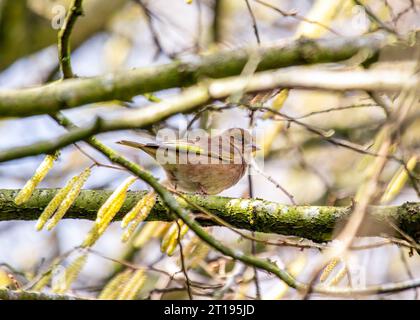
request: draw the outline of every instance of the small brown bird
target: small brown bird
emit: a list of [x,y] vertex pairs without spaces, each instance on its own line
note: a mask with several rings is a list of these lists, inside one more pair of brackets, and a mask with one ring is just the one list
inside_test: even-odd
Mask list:
[[164,142],[142,143],[124,140],[116,142],[120,144],[140,149],[152,156],[165,170],[169,181],[175,189],[186,192],[205,194],[217,194],[234,185],[242,178],[246,171],[248,162],[258,149],[253,143],[252,135],[246,130],[239,128],[233,128],[225,131],[221,134],[216,136],[198,136],[190,134],[186,138],[173,141]]

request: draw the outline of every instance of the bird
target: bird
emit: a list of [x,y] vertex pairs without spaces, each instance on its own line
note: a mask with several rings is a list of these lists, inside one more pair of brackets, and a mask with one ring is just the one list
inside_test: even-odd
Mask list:
[[162,166],[166,173],[168,181],[175,190],[187,193],[198,193],[204,195],[210,195],[217,194],[233,186],[244,176],[249,162],[259,149],[253,142],[252,135],[246,130],[242,128],[231,128],[217,135],[200,134],[188,134],[186,138],[166,141],[154,141],[150,143],[143,143],[126,140],[117,141],[116,143],[127,146],[139,149],[150,155]]

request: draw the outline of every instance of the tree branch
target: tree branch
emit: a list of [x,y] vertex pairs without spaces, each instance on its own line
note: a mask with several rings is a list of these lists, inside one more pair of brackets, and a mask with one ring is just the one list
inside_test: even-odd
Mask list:
[[[188,200],[223,219],[234,227],[254,231],[302,237],[317,241],[331,241],[334,228],[343,224],[350,214],[352,209],[348,207],[306,206],[292,206],[256,199],[245,199],[216,196],[186,195]],[[369,210],[369,219],[374,220],[375,230],[363,230],[360,235],[379,236],[385,233],[392,233],[393,228],[389,225],[388,221],[392,221],[408,234],[415,239],[419,239],[420,231],[420,203],[407,203],[400,206],[372,206]],[[19,190],[13,190],[1,189],[0,194],[0,221],[19,220],[35,220],[53,197],[58,189],[37,189],[28,202],[19,206],[15,204],[13,200]],[[94,220],[98,210],[113,191],[103,190],[83,190],[64,218],[71,219],[83,219]],[[161,200],[156,203],[147,220],[172,221],[175,216],[171,214]],[[147,191],[140,191],[136,192],[130,191],[125,202],[115,219],[120,220]],[[216,221],[212,221],[209,217],[199,214],[196,219],[203,225],[219,225]],[[195,207],[191,206],[186,209],[197,211]]]
[[88,126],[76,129],[59,137],[24,146],[9,149],[0,152],[0,162],[45,153],[50,153],[56,150],[99,133],[118,130],[143,128],[163,120],[175,114],[190,112],[210,101],[227,97],[238,91],[252,92],[282,87],[295,87],[314,88],[328,90],[353,90],[369,88],[371,90],[393,90],[418,86],[418,79],[408,74],[397,70],[353,71],[335,71],[306,69],[302,67],[296,67],[286,70],[261,72],[249,78],[235,77],[207,82],[191,87],[179,95],[137,110],[123,110],[115,117],[108,119],[97,118],[95,122]]
[[[257,268],[259,268],[273,274],[283,281],[289,286],[296,289],[306,291],[307,285],[295,279],[285,270],[280,268],[275,264],[269,261],[265,261],[239,251],[229,248],[206,232],[194,218],[190,216],[190,211],[184,209],[167,189],[159,183],[155,177],[136,164],[130,161],[102,143],[94,137],[88,139],[88,143],[104,155],[113,162],[118,164],[125,168],[151,186],[160,197],[167,208],[175,215],[183,220],[196,235],[210,246],[221,253],[234,259]],[[397,283],[358,290],[360,295],[365,291],[368,295],[373,289],[375,293],[399,291],[415,287],[420,285],[420,280],[412,280],[414,281]],[[336,295],[342,294],[347,295],[352,295],[352,290],[332,290],[322,288],[314,287],[313,292],[328,294],[332,292]],[[74,128],[75,126],[70,120],[63,116],[54,119],[66,128]]]
[[59,64],[64,78],[73,78],[73,73],[71,65],[71,59],[70,38],[73,28],[78,17],[83,14],[82,9],[82,0],[73,0],[70,6],[66,17],[63,25],[59,32],[58,39],[58,44]]
[[32,291],[15,290],[1,289],[0,287],[0,300],[85,300],[81,298],[75,296],[58,294],[36,292]]
[[341,61],[350,58],[361,49],[370,50],[374,53],[386,44],[386,38],[381,34],[374,34],[362,37],[313,40],[309,39],[301,39],[291,42],[256,48],[242,48],[201,57],[197,61],[185,62],[178,61],[163,65],[122,71],[101,76],[79,79],[71,79],[51,84],[33,88],[16,90],[0,90],[0,115],[18,117],[49,113],[54,113],[62,109],[77,107],[86,104],[117,99],[126,101],[139,94],[157,91],[170,88],[188,86],[196,83],[204,78],[221,78],[240,74],[250,57],[251,53],[257,51],[261,60],[256,71],[260,71],[296,65]]

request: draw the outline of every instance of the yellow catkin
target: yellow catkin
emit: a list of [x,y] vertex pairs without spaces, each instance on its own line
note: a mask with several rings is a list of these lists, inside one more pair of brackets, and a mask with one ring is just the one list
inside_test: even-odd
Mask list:
[[140,199],[136,204],[124,217],[121,223],[121,227],[123,228],[127,227],[129,223],[133,220],[138,217],[139,214],[142,215],[147,211],[145,219],[153,206],[154,206],[156,199],[155,193],[152,191],[147,194]]
[[134,183],[137,178],[132,176],[130,176],[121,183],[114,191],[111,195],[105,202],[98,211],[96,220],[99,224],[106,214],[109,214],[109,210],[113,205],[116,200],[120,198],[124,198],[125,199],[128,188]]
[[153,233],[153,237],[158,238],[162,238],[166,233],[169,229],[171,225],[171,223],[165,222],[158,222],[158,226],[156,228]]
[[118,212],[125,200],[125,197],[117,198],[109,209],[110,211],[103,218],[98,224],[97,220],[93,225],[91,229],[86,236],[81,246],[85,248],[93,246],[100,237],[104,232],[109,225],[116,213]]
[[118,213],[125,201],[126,196],[124,194],[114,199],[114,201],[110,207],[109,206],[108,210],[101,219],[95,222],[98,226],[99,235],[100,234],[102,234],[108,227],[117,213]]
[[79,176],[74,176],[76,177],[71,178],[68,182],[53,198],[49,203],[40,216],[35,227],[37,231],[40,231],[48,220],[54,213],[59,206],[70,191],[74,185],[77,180]]
[[65,280],[65,284],[66,292],[70,287],[71,285],[76,279],[85,265],[86,264],[88,255],[87,254],[83,254],[74,260],[66,270],[65,276],[66,282]]
[[112,300],[116,299],[120,292],[120,288],[130,279],[132,273],[132,269],[128,269],[124,271],[119,273],[112,278],[105,286],[102,290],[98,297],[99,300]]
[[63,293],[70,289],[71,285],[75,280],[85,265],[87,261],[87,254],[83,254],[78,257],[68,266],[63,274],[63,278],[62,280],[57,282],[59,284],[52,290],[56,293]]
[[[337,12],[343,5],[347,1],[337,0],[330,1],[320,0],[315,1],[310,10],[306,15],[307,22],[306,20],[301,22],[298,27],[295,34],[296,37],[317,38],[328,32],[326,28],[321,25],[330,25],[335,17]],[[307,21],[314,21],[320,22],[318,23],[311,23]]]
[[117,295],[117,300],[134,300],[137,296],[139,292],[142,288],[145,283],[146,279],[145,270],[143,269],[137,269],[139,270],[134,271],[131,277],[126,283],[127,284],[123,285],[118,296]]
[[133,241],[133,246],[136,248],[140,248],[144,246],[153,236],[155,229],[159,226],[159,222],[155,221],[151,222],[148,222],[144,224],[144,225],[139,231],[137,235]]
[[[169,228],[165,234],[162,239],[161,246],[161,252],[166,252],[168,247],[170,243],[176,239],[178,232],[178,225],[176,222],[172,222]],[[179,221],[179,226],[181,226],[183,225],[183,221]]]
[[[131,216],[125,220],[131,222],[127,229],[124,232],[122,236],[122,241],[125,242],[129,239],[136,229],[140,223],[146,219],[149,214],[155,203],[156,199],[154,192],[151,192],[144,196],[135,206],[124,218]],[[123,226],[127,224],[122,223]]]
[[31,290],[36,291],[40,291],[46,287],[50,282],[52,277],[52,272],[49,272],[41,277],[31,289]]
[[[273,109],[277,111],[281,110],[281,109],[283,106],[289,95],[289,89],[282,89],[275,97],[272,102],[271,107]],[[265,120],[273,116],[273,113],[271,112],[265,112],[261,118]]]
[[99,232],[99,226],[95,223],[94,223],[91,229],[86,236],[81,246],[81,247],[85,248],[92,247],[96,242],[99,238],[101,234]]
[[36,187],[45,177],[52,168],[55,161],[59,153],[57,153],[53,155],[47,155],[39,166],[36,170],[33,176],[29,179],[25,185],[20,191],[16,197],[15,196],[14,202],[18,205],[22,204],[28,201]]
[[[380,201],[382,204],[387,203],[394,199],[398,195],[405,185],[409,177],[407,172],[403,165],[400,168],[393,177],[387,187]],[[408,161],[406,165],[409,172],[413,171],[417,163],[417,155],[413,155]]]
[[94,224],[82,243],[82,247],[90,247],[94,245],[99,238],[104,232],[107,228],[124,203],[126,198],[127,191],[129,187],[137,178],[135,177],[129,177],[123,181],[123,182],[111,195],[105,202],[98,211],[97,218]]
[[340,261],[340,259],[338,258],[333,258],[324,269],[320,277],[320,282],[325,282],[331,273],[338,264]]
[[168,245],[166,249],[166,253],[168,256],[172,256],[177,246],[179,241],[184,237],[187,232],[188,232],[189,228],[187,225],[183,224],[181,227],[180,231],[179,233],[177,229],[175,235],[175,236],[171,238],[171,240]]
[[31,289],[34,291],[40,291],[46,286],[49,284],[52,278],[53,274],[53,270],[60,264],[61,260],[62,259],[58,257],[54,259],[50,267],[47,272],[45,272],[39,280],[33,285]]
[[334,286],[338,284],[346,275],[348,271],[346,266],[343,267],[343,268],[339,270],[339,271],[327,284],[327,286]]
[[[369,155],[363,155],[361,159],[356,166],[356,170],[360,172],[365,172],[366,175],[370,175],[368,173],[372,170],[371,167],[372,162],[376,158]],[[380,147],[383,143],[385,138],[385,133],[387,132],[383,129],[376,133],[376,134],[373,142],[369,148],[370,153],[371,152],[376,153],[378,152]]]
[[12,284],[12,279],[10,278],[8,273],[0,268],[0,289],[7,288]]
[[72,205],[79,195],[83,186],[91,173],[91,169],[87,168],[79,175],[76,181],[73,186],[59,206],[53,217],[50,220],[46,228],[50,230],[55,227],[65,214]]
[[139,248],[145,245],[150,239],[155,238],[162,236],[162,234],[166,233],[170,225],[169,223],[157,221],[151,221],[146,223],[138,233],[133,242],[133,246],[136,248]]

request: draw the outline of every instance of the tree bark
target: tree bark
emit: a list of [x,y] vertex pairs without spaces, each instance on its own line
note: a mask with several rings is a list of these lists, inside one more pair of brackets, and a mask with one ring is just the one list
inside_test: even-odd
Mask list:
[[[332,240],[335,232],[351,214],[352,208],[348,207],[316,206],[293,206],[285,205],[260,199],[245,199],[216,196],[191,195],[185,195],[188,201],[205,209],[237,228],[267,233],[272,233],[290,236],[297,236],[320,242]],[[400,237],[389,224],[390,220],[407,234],[416,240],[420,239],[420,203],[406,203],[400,206],[370,206],[369,215],[365,225],[370,227],[363,229],[359,235],[368,236],[380,236],[384,234]],[[23,220],[36,220],[59,189],[37,189],[28,202],[20,206],[16,205],[13,201],[19,190],[13,190],[1,189],[0,194],[0,221]],[[66,214],[65,218],[94,220],[98,210],[113,191],[103,190],[83,190],[73,205]],[[147,220],[171,221],[176,217],[170,214],[162,202],[158,200]],[[130,191],[122,208],[114,220],[120,220],[147,191]],[[188,205],[189,209],[198,214],[195,219],[205,226],[220,225],[206,216],[192,205]]]

